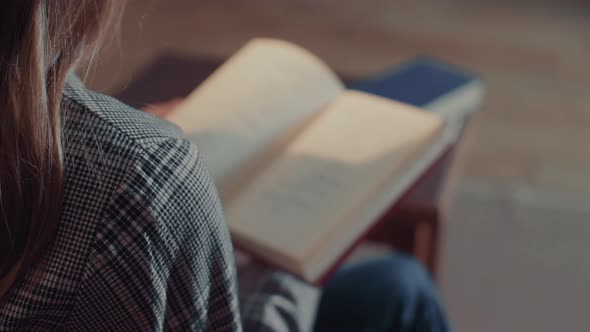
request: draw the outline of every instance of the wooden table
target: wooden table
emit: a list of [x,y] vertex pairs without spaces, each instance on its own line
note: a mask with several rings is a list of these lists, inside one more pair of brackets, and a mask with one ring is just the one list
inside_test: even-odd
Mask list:
[[[394,207],[383,216],[385,220],[368,234],[369,239],[391,244],[396,250],[412,254],[425,264],[432,274],[436,276],[438,261],[440,254],[441,240],[450,204],[453,196],[453,177],[458,173],[461,158],[457,158],[460,140],[448,149],[438,161]],[[117,98],[134,107],[141,108],[148,104],[160,102],[187,95],[209,76],[223,61],[223,59],[207,58],[185,58],[175,55],[164,55],[139,74],[134,81],[118,94]]]

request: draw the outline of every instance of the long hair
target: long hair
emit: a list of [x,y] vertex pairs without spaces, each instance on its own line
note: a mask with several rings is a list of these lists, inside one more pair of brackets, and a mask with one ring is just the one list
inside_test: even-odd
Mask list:
[[67,75],[89,50],[95,48],[121,15],[123,0],[1,0],[0,5],[0,280],[12,279],[11,286],[33,264],[37,261],[54,239],[61,215],[64,192],[64,165],[62,151],[60,111],[63,89]]

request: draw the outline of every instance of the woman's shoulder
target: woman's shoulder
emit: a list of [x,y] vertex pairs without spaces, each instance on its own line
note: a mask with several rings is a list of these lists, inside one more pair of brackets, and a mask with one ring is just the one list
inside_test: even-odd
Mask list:
[[178,227],[177,231],[183,231],[187,221],[183,219],[199,216],[216,224],[222,219],[220,206],[214,185],[196,147],[184,138],[179,128],[144,112],[132,108],[110,97],[89,90],[80,83],[70,79],[64,92],[63,113],[63,139],[66,179],[66,205],[76,200],[103,213],[113,213],[108,219],[115,221],[120,213],[125,217],[141,214],[142,226],[155,226],[147,224],[155,223],[157,227]]
[[[19,287],[0,305],[0,314],[9,324],[35,324],[31,317],[36,317],[48,310],[65,317],[74,317],[69,308],[74,308],[84,314],[86,309],[106,313],[111,312],[108,306],[126,302],[111,301],[112,291],[121,296],[129,294],[145,294],[149,288],[154,299],[160,295],[161,280],[145,276],[146,270],[157,276],[166,276],[188,264],[194,270],[178,272],[186,276],[192,276],[194,271],[200,271],[205,281],[210,276],[205,258],[230,254],[229,238],[214,185],[195,146],[183,138],[179,129],[152,116],[131,108],[111,98],[88,90],[80,84],[74,85],[68,82],[62,104],[62,137],[65,187],[61,218],[55,240],[36,268],[39,273],[27,275]],[[59,294],[59,296],[31,297],[30,289],[43,294]],[[181,285],[192,285],[193,280],[180,280]],[[104,302],[94,302],[99,295],[103,296]],[[97,295],[98,286],[108,288]],[[19,312],[14,316],[4,315],[8,312]],[[21,306],[28,302],[26,310]]]
[[[125,143],[146,147],[171,139],[182,138],[181,129],[169,122],[165,121],[145,112],[135,109],[109,96],[88,89],[76,76],[70,75],[65,86],[62,105],[63,112],[64,130],[75,130],[92,126],[91,130],[95,132],[100,131],[103,139],[113,138],[119,141],[123,138]],[[72,126],[67,126],[72,122]]]

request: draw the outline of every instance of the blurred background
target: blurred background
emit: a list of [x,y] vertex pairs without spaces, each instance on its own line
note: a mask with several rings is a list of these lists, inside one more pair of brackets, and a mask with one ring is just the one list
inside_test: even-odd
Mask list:
[[587,254],[590,231],[590,20],[590,1],[516,0],[512,1],[452,0],[409,1],[383,0],[132,0],[126,13],[120,40],[106,50],[89,76],[92,87],[113,94],[125,88],[142,69],[163,53],[226,58],[251,38],[261,36],[276,37],[292,41],[312,51],[338,72],[356,76],[369,76],[418,55],[426,55],[478,73],[486,84],[486,97],[483,110],[472,118],[463,141],[468,148],[462,156],[463,174],[457,185],[452,212],[445,230],[438,283],[458,331],[588,331],[587,306],[590,301],[590,259]]

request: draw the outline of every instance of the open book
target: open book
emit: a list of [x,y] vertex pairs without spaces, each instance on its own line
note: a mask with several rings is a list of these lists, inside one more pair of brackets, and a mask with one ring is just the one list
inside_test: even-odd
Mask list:
[[235,245],[262,259],[312,282],[321,278],[350,246],[408,189],[444,150],[445,125],[440,117],[411,106],[361,92],[348,91],[327,66],[308,52],[287,42],[269,39],[255,39],[246,45],[191,94],[170,117],[199,148],[218,188]]

